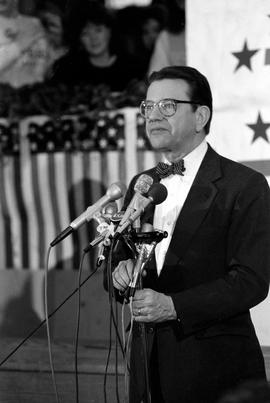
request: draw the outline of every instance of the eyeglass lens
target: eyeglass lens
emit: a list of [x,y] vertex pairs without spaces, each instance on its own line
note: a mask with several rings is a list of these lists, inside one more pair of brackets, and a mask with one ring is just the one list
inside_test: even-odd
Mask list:
[[172,116],[176,111],[177,107],[176,103],[172,100],[162,100],[157,103],[152,102],[148,101],[143,101],[141,105],[141,113],[144,117],[148,118],[156,105],[157,105],[161,114],[167,117]]

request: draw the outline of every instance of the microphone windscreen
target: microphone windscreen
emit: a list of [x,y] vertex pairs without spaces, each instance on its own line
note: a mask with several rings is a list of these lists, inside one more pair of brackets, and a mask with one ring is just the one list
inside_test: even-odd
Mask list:
[[153,183],[153,178],[150,176],[146,174],[141,174],[143,175],[140,175],[136,182],[134,187],[134,191],[141,193],[139,194],[144,194],[148,192],[150,188]]
[[126,191],[127,190],[125,185],[123,183],[119,182],[114,182],[116,183],[111,184],[107,190],[106,195],[110,200],[111,201],[117,200],[121,198],[121,197],[125,195]]
[[147,197],[152,200],[151,201],[154,205],[161,204],[167,197],[167,193],[168,195],[167,189],[163,184],[159,183],[154,183],[150,188],[148,192]]

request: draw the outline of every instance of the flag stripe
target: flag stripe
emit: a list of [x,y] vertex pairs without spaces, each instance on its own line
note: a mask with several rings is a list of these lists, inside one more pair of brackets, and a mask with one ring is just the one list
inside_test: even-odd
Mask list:
[[[94,203],[93,195],[95,195],[98,200],[103,194],[102,189],[102,184],[100,164],[100,159],[98,153],[92,152],[84,152],[83,155],[83,173],[84,181],[83,179],[84,195],[84,208],[86,208]],[[89,241],[93,239],[95,235],[95,223],[91,220],[87,225],[87,232],[88,234],[83,247],[87,246],[89,243]],[[95,256],[91,251],[86,256],[84,262],[85,267],[90,268],[94,268],[95,264]],[[91,165],[93,170],[91,172]],[[93,180],[91,178],[93,174]],[[101,180],[97,180],[98,177]],[[92,165],[91,160],[94,164]]]
[[[2,195],[4,192],[2,176],[2,171],[1,166],[3,162],[3,159],[1,155],[0,160],[0,240],[5,238],[5,217],[3,205],[3,195]],[[2,246],[0,256],[0,270],[6,267],[6,249],[4,244],[2,244]]]
[[21,228],[22,250],[21,249],[22,256],[22,268],[29,268],[29,248],[28,241],[29,235],[28,220],[24,202],[22,194],[22,190],[21,186],[22,184],[21,172],[20,159],[17,155],[14,159],[14,180],[16,193],[16,197],[18,204],[19,213],[21,221]]
[[[55,227],[55,230],[56,234],[60,233],[61,228],[60,221],[59,216],[60,218],[60,211],[58,207],[57,196],[57,190],[55,170],[55,159],[54,154],[49,154],[48,157],[48,175],[50,191],[52,209],[53,219]],[[62,268],[62,262],[63,248],[62,243],[60,243],[55,247],[57,263],[57,268]]]
[[[44,246],[45,250],[45,257],[50,243],[55,237],[56,231],[54,223],[53,211],[53,207],[51,202],[49,173],[48,162],[48,156],[44,153],[39,154],[37,161],[38,163],[38,185],[39,191],[41,195],[41,207],[44,212],[45,222],[44,230],[45,236],[45,242]],[[53,247],[50,257],[49,267],[55,267],[57,260],[56,258],[57,254],[57,247]],[[45,267],[45,263],[44,261],[43,267]]]
[[[58,231],[57,229],[57,234],[61,232],[69,225],[71,221],[69,212],[68,199],[68,191],[67,182],[66,171],[65,167],[66,153],[61,153],[59,152],[54,154],[55,168],[56,191],[57,207],[59,212],[59,216],[60,226]],[[62,241],[62,254],[63,252],[62,261],[62,268],[66,269],[70,268],[70,260],[72,256],[73,246],[71,237],[67,237],[63,243]]]
[[[66,155],[65,166],[67,182],[68,196],[68,201],[69,213],[71,221],[72,221],[76,218],[74,189],[72,187],[72,158],[71,153],[67,153]],[[72,246],[72,256],[73,256],[71,264],[73,269],[74,268],[75,268],[76,263],[78,260],[78,254],[76,248],[74,251],[74,245],[78,245],[78,237],[77,232],[73,232],[71,235],[73,248]]]
[[15,178],[14,171],[14,165],[16,157],[8,159],[8,160],[4,167],[5,177],[5,183],[7,206],[7,214],[9,215],[11,222],[11,242],[13,266],[15,268],[22,269],[22,263],[21,252],[22,248],[21,243],[22,243],[21,228],[21,218],[18,210],[16,193],[14,179]]
[[7,178],[5,166],[10,163],[12,159],[8,157],[2,157],[1,160],[1,171],[0,175],[1,181],[1,191],[0,193],[2,210],[4,226],[3,227],[3,236],[1,244],[6,246],[3,249],[5,256],[5,266],[2,267],[12,268],[13,266],[12,242],[12,238],[11,217],[9,211],[6,192],[6,176]]
[[[106,191],[106,187],[103,181],[104,181],[103,177],[104,173],[102,170],[102,154],[94,151],[87,154],[87,161],[85,164],[85,169],[84,174],[87,179],[86,183],[85,202],[87,206],[92,204],[101,197],[103,196]],[[87,255],[85,264],[89,266],[86,267],[94,268],[96,263],[96,250],[91,250]],[[96,232],[96,224],[94,221],[90,221],[89,226],[89,239],[94,239]]]
[[21,164],[21,186],[23,201],[24,206],[26,211],[28,224],[28,237],[27,241],[28,243],[27,247],[29,255],[29,268],[36,270],[40,267],[39,264],[39,252],[38,254],[39,237],[37,212],[35,203],[34,198],[34,192],[32,184],[33,183],[32,176],[32,162],[31,158],[20,158]]
[[[73,201],[75,209],[75,213],[74,218],[78,217],[85,211],[86,207],[84,204],[84,191],[83,174],[82,153],[80,152],[72,156],[72,181]],[[77,265],[76,269],[78,269],[78,265],[81,258],[82,249],[86,246],[87,240],[88,226],[87,222],[76,231],[77,237],[76,249],[77,257],[75,264]]]
[[39,186],[38,163],[38,158],[37,153],[31,157],[32,165],[32,182],[34,201],[34,205],[37,212],[38,239],[39,264],[39,267],[44,267],[45,261],[46,246],[45,225],[45,216],[44,218],[45,213],[42,207],[41,198],[41,194],[39,190]]

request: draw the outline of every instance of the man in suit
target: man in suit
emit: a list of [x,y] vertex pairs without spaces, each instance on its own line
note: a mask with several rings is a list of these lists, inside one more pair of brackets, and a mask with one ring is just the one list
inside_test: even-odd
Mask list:
[[[154,257],[145,271],[142,289],[136,290],[132,305],[134,321],[130,363],[130,403],[150,402],[145,380],[149,379],[152,403],[214,403],[227,390],[246,380],[255,379],[266,379],[263,357],[250,316],[249,310],[267,297],[269,286],[270,256],[270,193],[268,183],[263,175],[251,169],[217,154],[206,141],[212,114],[212,95],[207,79],[195,69],[187,66],[170,66],[150,75],[146,100],[141,103],[141,112],[146,122],[146,131],[153,148],[163,154],[170,168],[162,164],[143,173],[164,184],[168,191],[167,199],[158,206],[147,208],[140,221],[152,222],[155,229],[167,231],[169,235],[157,245]],[[134,259],[122,259],[112,273],[114,288],[121,293],[125,291],[132,277]],[[144,373],[143,358],[142,328],[145,330],[148,353],[148,370]],[[134,184],[140,175],[136,175],[130,184],[124,205],[128,206],[133,194]]]

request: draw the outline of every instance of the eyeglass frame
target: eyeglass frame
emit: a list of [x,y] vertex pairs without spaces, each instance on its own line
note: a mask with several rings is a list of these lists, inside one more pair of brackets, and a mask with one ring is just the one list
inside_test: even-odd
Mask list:
[[[196,101],[180,100],[175,99],[171,98],[163,98],[157,102],[153,102],[153,110],[156,105],[158,106],[159,112],[160,112],[162,116],[167,117],[165,118],[174,116],[177,111],[177,107],[172,115],[165,115],[161,110],[159,104],[163,101],[172,101],[176,103],[177,105],[178,103],[187,104],[202,105],[202,104]],[[145,102],[151,102],[153,101],[142,100],[139,107],[141,116],[145,119],[149,119],[149,117],[146,117],[141,111],[142,104]]]

